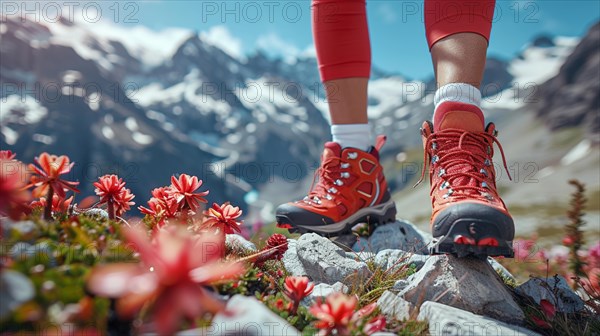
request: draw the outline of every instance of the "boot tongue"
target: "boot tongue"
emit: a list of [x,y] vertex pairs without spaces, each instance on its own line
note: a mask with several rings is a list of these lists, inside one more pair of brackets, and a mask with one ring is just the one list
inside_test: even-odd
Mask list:
[[331,157],[340,157],[341,155],[342,149],[340,145],[338,143],[334,142],[326,142],[324,148],[325,146],[322,156],[323,161],[328,158]]
[[466,131],[473,132],[477,133],[484,132],[484,124],[481,118],[477,114],[470,111],[451,111],[444,113],[440,120],[436,120],[434,123],[434,132],[446,129],[452,128],[457,129],[461,129]]

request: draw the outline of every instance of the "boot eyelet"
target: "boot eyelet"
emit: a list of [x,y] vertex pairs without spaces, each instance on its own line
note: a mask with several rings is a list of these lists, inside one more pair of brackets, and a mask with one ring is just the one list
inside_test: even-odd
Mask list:
[[438,177],[440,177],[444,176],[446,172],[445,169],[441,168],[438,173]]
[[436,155],[434,155],[431,160],[431,164],[434,164],[438,162],[439,161],[439,157]]
[[328,193],[329,192],[333,194],[337,193],[339,191],[334,187],[332,187],[328,189]]
[[453,190],[451,189],[449,189],[446,194],[443,195],[443,198],[446,199],[450,197],[453,193]]
[[439,189],[441,190],[445,189],[449,186],[449,182],[445,181],[442,181],[444,182],[440,185]]
[[349,158],[347,159],[356,159],[358,157],[358,153],[354,152],[350,152],[347,157]]
[[486,166],[491,166],[491,161],[489,159],[485,159],[484,164]]
[[488,172],[484,169],[480,169],[480,171],[478,171],[486,177],[488,177]]
[[339,186],[342,186],[344,184],[343,181],[342,181],[338,179],[338,180],[335,181],[335,184]]
[[481,183],[481,187],[484,188],[489,189],[489,187],[487,183],[487,181],[486,183],[485,181]]
[[431,146],[432,150],[437,150],[437,143],[433,142],[432,142]]
[[344,168],[349,168],[350,164],[348,163],[342,163],[341,166],[341,168],[346,169]]
[[340,174],[341,178],[349,178],[350,176],[351,175],[347,172],[343,172]]

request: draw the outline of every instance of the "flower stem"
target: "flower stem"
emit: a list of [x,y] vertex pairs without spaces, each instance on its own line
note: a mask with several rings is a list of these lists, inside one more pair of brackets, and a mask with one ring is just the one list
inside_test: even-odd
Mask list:
[[108,215],[110,220],[114,220],[115,218],[114,204],[112,199],[110,198],[109,197],[107,204],[108,204],[108,208],[107,209]]
[[52,207],[54,191],[52,186],[49,186],[48,191],[46,198],[46,206],[44,210],[44,218],[47,222],[48,221],[52,220]]
[[293,307],[292,306],[292,311],[289,313],[292,315],[296,315],[297,313],[298,308],[300,303],[300,300],[294,300]]

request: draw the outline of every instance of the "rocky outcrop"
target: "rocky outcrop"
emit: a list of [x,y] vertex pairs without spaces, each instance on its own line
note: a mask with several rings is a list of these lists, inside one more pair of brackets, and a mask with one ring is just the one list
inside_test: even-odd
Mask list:
[[275,314],[255,298],[240,295],[236,295],[229,300],[226,307],[226,312],[217,314],[214,318],[210,327],[204,330],[192,330],[184,335],[246,335],[250,336],[277,335],[301,335],[298,331],[285,320]]
[[322,283],[333,284],[337,282],[341,282],[345,284],[350,284],[366,278],[371,274],[366,263],[352,259],[346,257],[346,253],[339,247],[334,244],[328,239],[315,234],[305,234],[298,239],[296,250],[297,256],[307,275],[314,281],[318,283]]
[[418,306],[426,301],[433,301],[449,305],[478,314],[489,316],[500,320],[512,323],[520,323],[524,318],[524,314],[502,281],[487,261],[469,258],[456,258],[452,256],[431,256],[421,270],[404,280],[400,280],[394,286],[394,290],[398,291],[398,296]]
[[353,247],[353,251],[366,251],[375,253],[387,249],[396,249],[419,254],[427,254],[427,245],[431,240],[431,236],[419,230],[410,222],[402,220],[398,220],[395,222],[379,226],[373,232],[369,238],[361,237]]
[[596,23],[588,32],[562,66],[558,75],[543,84],[536,93],[537,107],[537,113],[551,129],[556,129],[581,125],[585,127],[588,136],[594,143],[600,143],[600,82],[598,78],[598,71],[600,64],[600,23]]
[[418,317],[419,320],[425,320],[429,322],[429,334],[433,336],[441,335],[450,336],[458,335],[465,336],[494,335],[503,336],[533,336],[539,334],[521,327],[507,324],[491,318],[475,314],[450,306],[434,302],[425,302],[421,307]]
[[584,308],[584,302],[576,293],[572,291],[564,277],[558,275],[550,278],[532,278],[515,289],[516,293],[529,299],[538,306],[542,300],[546,300],[553,304],[558,312],[569,313],[581,312]]

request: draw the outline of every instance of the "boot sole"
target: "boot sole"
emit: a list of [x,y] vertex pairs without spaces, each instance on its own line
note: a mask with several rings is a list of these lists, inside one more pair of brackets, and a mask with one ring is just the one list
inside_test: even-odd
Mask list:
[[512,246],[512,240],[507,240],[502,238],[496,226],[490,221],[472,218],[463,218],[455,221],[446,234],[439,237],[434,238],[432,245],[429,249],[431,255],[440,254],[452,254],[460,258],[469,256],[473,256],[480,259],[485,259],[489,256],[493,257],[500,256],[511,258],[515,256]]
[[285,215],[276,215],[277,227],[286,228],[291,233],[298,233],[302,234],[309,233],[316,233],[323,236],[330,237],[351,233],[351,229],[357,224],[362,223],[366,223],[374,228],[381,224],[395,221],[397,212],[395,204],[391,198],[389,200],[376,206],[361,209],[346,219],[336,223],[321,225],[299,225],[295,224]]

